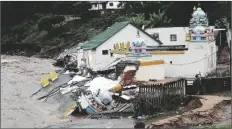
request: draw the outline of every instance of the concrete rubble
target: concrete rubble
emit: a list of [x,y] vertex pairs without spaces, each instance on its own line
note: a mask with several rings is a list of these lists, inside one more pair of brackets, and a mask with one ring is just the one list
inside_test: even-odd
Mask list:
[[[49,101],[49,99],[55,99],[60,101],[60,107],[57,109],[62,113],[61,117],[64,118],[68,117],[75,112],[75,115],[82,114],[87,114],[87,118],[100,118],[104,117],[111,118],[118,118],[125,115],[126,117],[133,115],[134,109],[132,102],[135,97],[136,93],[138,93],[138,89],[137,85],[139,81],[133,80],[137,69],[125,69],[127,65],[138,67],[139,63],[138,61],[130,61],[117,59],[106,67],[112,69],[107,69],[99,71],[93,71],[86,67],[82,68],[80,67],[75,70],[73,70],[73,64],[69,61],[60,74],[57,80],[54,81],[51,86],[43,87],[41,92],[35,94],[40,94],[37,100]],[[122,66],[116,68],[116,67],[120,62]],[[72,68],[68,69],[70,64],[72,65]],[[59,58],[58,63],[61,59]]]

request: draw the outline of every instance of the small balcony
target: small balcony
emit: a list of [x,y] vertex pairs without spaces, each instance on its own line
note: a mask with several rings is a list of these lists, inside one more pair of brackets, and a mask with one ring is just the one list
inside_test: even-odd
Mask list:
[[214,40],[214,35],[213,34],[209,34],[205,33],[205,34],[196,35],[198,34],[193,34],[189,35],[191,34],[186,34],[186,41],[193,42],[203,42],[210,41]]

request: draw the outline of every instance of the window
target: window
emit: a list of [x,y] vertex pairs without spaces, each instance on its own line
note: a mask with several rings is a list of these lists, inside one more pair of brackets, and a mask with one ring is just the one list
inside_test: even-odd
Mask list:
[[158,40],[159,40],[159,33],[154,33],[153,35],[153,39],[154,38]]
[[177,41],[177,36],[175,34],[171,34],[170,37],[170,41]]
[[102,55],[108,55],[108,50],[102,50]]
[[109,3],[110,6],[113,6],[113,3]]

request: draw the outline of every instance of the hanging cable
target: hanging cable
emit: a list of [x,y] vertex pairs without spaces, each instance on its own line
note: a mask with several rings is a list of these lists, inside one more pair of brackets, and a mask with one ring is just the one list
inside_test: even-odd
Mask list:
[[199,60],[188,63],[178,64],[170,64],[173,65],[187,65],[199,62],[203,60],[207,59],[217,53],[219,51],[217,51],[208,56]]
[[[217,54],[218,51],[215,52],[208,56],[199,60],[188,63],[178,64],[170,64],[173,65],[187,65],[199,62],[203,60],[207,59],[215,54]],[[217,34],[217,37],[213,40],[207,42],[210,43],[216,41],[219,36]]]

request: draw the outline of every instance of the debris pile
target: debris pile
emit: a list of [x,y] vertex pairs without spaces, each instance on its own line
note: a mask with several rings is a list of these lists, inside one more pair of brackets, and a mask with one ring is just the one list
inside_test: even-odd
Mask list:
[[[84,112],[89,116],[86,118],[100,118],[104,117],[111,118],[118,118],[126,114],[128,115],[132,115],[134,111],[134,108],[132,103],[135,96],[138,91],[137,85],[139,82],[134,79],[139,62],[135,62],[129,61],[130,62],[122,61],[120,63],[114,64],[116,65],[124,63],[124,69],[118,70],[120,68],[116,66],[114,70],[108,71],[93,71],[92,69],[85,67],[78,68],[78,70],[76,71],[66,66],[70,64],[70,56],[66,56],[66,60],[68,58],[64,64],[66,64],[63,70],[59,74],[50,76],[50,80],[55,82],[63,77],[61,76],[69,76],[71,79],[68,81],[56,86],[49,86],[49,79],[43,78],[41,83],[44,87],[32,95],[33,96],[38,93],[42,89],[49,87],[49,91],[41,96],[36,100],[43,100],[45,103],[50,98],[57,96],[63,97],[67,99],[63,102],[58,110],[62,112],[62,117],[64,118],[72,114],[73,112],[78,113]],[[130,65],[134,65],[136,69],[125,69],[128,64]],[[119,70],[121,73],[118,73]]]

